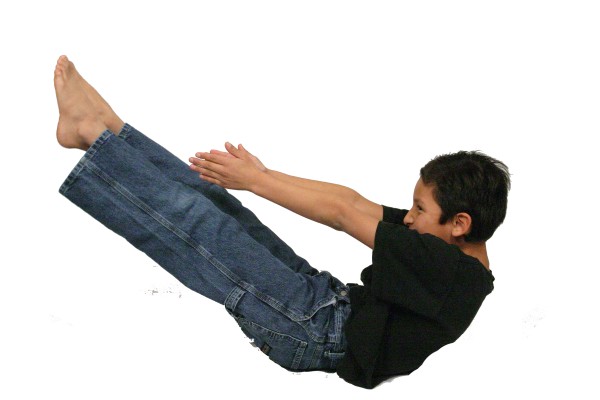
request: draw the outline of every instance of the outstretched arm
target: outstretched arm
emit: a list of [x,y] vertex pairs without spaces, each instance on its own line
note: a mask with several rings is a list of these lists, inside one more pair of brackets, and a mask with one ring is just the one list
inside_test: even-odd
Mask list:
[[305,217],[349,234],[369,247],[373,247],[376,228],[382,217],[382,207],[366,199],[353,190],[343,186],[300,178],[269,170],[241,145],[237,148],[230,144],[226,144],[227,153],[216,151],[208,153],[197,153],[195,158],[190,158],[190,168],[200,173],[202,179],[230,189],[247,190]]
[[383,210],[382,206],[367,199],[354,190],[345,186],[336,184],[313,180],[288,175],[278,171],[272,170],[267,170],[267,173],[280,180],[310,189],[324,192],[336,195],[341,197],[347,202],[353,205],[358,210],[375,218],[379,221],[383,218]]

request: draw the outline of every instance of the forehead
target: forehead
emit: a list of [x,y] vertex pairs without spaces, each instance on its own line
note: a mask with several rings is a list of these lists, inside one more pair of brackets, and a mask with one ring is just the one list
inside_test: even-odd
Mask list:
[[425,203],[429,203],[433,202],[433,203],[437,204],[433,195],[433,191],[435,187],[434,185],[426,185],[420,178],[416,184],[414,191],[414,201],[420,201]]

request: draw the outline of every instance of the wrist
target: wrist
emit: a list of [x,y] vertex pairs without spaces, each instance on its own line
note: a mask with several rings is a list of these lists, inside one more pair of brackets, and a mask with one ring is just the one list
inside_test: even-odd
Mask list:
[[267,169],[263,171],[257,171],[255,175],[251,181],[247,190],[252,193],[258,195],[262,194],[261,188],[265,186],[266,181],[269,177],[269,170]]

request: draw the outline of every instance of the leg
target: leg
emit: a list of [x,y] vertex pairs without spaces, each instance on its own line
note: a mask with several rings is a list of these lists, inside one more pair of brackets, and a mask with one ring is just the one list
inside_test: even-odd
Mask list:
[[208,183],[198,178],[197,174],[189,169],[185,163],[158,144],[126,123],[119,136],[129,144],[145,155],[147,159],[159,168],[166,176],[199,192],[213,202],[217,208],[235,218],[244,228],[249,235],[266,248],[273,255],[294,271],[312,275],[316,275],[319,271],[312,267],[306,260],[299,256],[282,240],[271,230],[260,221],[253,212],[243,206],[241,202],[226,190],[216,185]]
[[294,271],[314,275],[320,272],[310,266],[306,260],[296,255],[294,251],[272,231],[259,221],[253,212],[244,207],[241,202],[224,189],[218,186],[200,180],[195,172],[191,171],[185,163],[158,144],[121,120],[104,99],[77,71],[72,63],[65,59],[63,61],[73,78],[85,94],[97,117],[111,132],[117,134],[129,144],[143,154],[146,158],[160,169],[163,174],[196,190],[212,201],[219,209],[235,218],[244,228],[249,235],[269,250],[276,257]]
[[[246,264],[269,268],[273,265],[280,269],[282,263],[250,236],[236,219],[220,210],[204,195],[164,174],[163,169],[179,175],[179,168],[171,168],[174,157],[157,158],[158,166],[149,161],[145,155],[111,133],[103,118],[111,113],[98,110],[100,101],[93,102],[87,95],[89,90],[73,65],[64,57],[60,57],[55,74],[55,82],[60,114],[57,135],[59,141],[63,146],[87,149],[86,154],[61,188],[61,193],[113,230],[123,236],[195,290],[216,301],[224,303],[224,293],[212,293],[208,283],[198,285],[183,276],[189,273],[187,265],[169,259],[171,253],[175,254],[186,253],[182,250],[173,251],[148,236],[149,232],[138,233],[135,227],[147,231],[159,231],[165,228],[175,236],[175,242],[185,247],[186,242],[209,263],[219,268],[225,277],[239,275],[249,282],[252,275],[258,275],[268,287],[269,276],[276,271],[265,271],[264,275],[249,269],[242,269],[237,274],[229,273],[219,260],[227,260],[238,267]],[[110,202],[103,203],[94,197],[106,195],[111,190]],[[285,267],[288,280],[297,281],[294,272]],[[137,143],[150,144],[149,140]],[[154,229],[142,228],[153,225]],[[219,280],[215,278],[205,282]]]
[[345,298],[333,286],[329,274],[308,275],[292,271],[246,233],[243,227],[233,218],[217,209],[212,202],[185,185],[168,179],[140,153],[108,131],[104,132],[92,145],[61,187],[60,192],[72,202],[146,254],[191,289],[225,306],[247,335],[254,339],[274,361],[287,368],[296,370],[321,369],[326,365],[323,357],[329,357],[340,343],[341,322],[349,310]]
[[[110,132],[94,108],[80,96],[80,87],[73,85],[68,66],[57,71],[56,86],[61,115],[57,132],[59,141],[66,147],[88,148],[84,156],[61,187],[60,193],[149,256],[187,286],[205,296],[224,305],[248,335],[267,346],[270,357],[282,366],[296,370],[327,369],[328,357],[342,346],[341,326],[349,311],[347,300],[329,274],[309,275],[292,271],[247,233],[245,228],[234,218],[218,209],[214,203],[195,190],[166,176],[140,152]],[[100,134],[93,129],[103,129]]]

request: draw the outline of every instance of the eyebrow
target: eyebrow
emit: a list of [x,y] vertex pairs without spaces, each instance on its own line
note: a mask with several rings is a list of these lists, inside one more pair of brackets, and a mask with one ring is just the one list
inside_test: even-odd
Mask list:
[[416,204],[423,208],[424,204],[424,202],[419,198],[413,198],[414,205],[415,204]]

